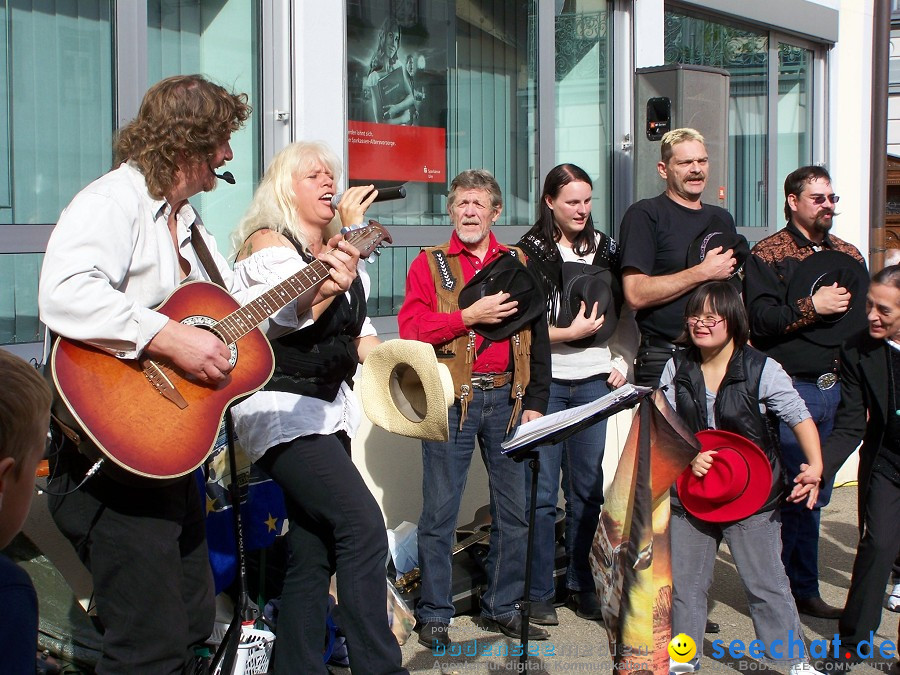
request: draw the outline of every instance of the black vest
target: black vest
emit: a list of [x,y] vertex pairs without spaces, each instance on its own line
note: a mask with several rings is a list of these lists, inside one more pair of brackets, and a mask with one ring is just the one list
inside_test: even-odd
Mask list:
[[[788,483],[783,474],[778,431],[778,421],[773,413],[760,414],[759,385],[766,359],[766,355],[746,345],[733,355],[719,389],[714,406],[718,429],[736,433],[752,441],[764,451],[772,468],[772,487],[766,502],[757,512],[772,510],[783,501]],[[699,352],[694,348],[675,355],[676,372],[673,380],[678,414],[693,432],[709,429],[706,401],[706,389],[699,363]],[[679,501],[677,507],[682,508]]]
[[[275,357],[275,369],[272,377],[265,386],[266,390],[283,391],[333,402],[344,380],[352,387],[352,379],[359,361],[356,341],[366,316],[366,299],[361,279],[357,276],[349,290],[350,302],[345,294],[337,295],[328,307],[313,324],[270,341]],[[292,240],[300,255],[308,263],[313,260]]]

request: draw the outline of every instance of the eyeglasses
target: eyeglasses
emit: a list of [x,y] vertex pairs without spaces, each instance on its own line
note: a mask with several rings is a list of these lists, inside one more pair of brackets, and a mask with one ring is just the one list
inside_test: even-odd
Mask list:
[[694,328],[698,326],[706,328],[712,328],[726,320],[723,318],[716,319],[708,318],[691,317],[686,320],[686,325],[690,328]]
[[827,200],[833,204],[837,204],[841,198],[835,194],[826,195],[822,194],[814,194],[812,195],[808,195],[810,199],[814,204],[819,205],[823,204]]

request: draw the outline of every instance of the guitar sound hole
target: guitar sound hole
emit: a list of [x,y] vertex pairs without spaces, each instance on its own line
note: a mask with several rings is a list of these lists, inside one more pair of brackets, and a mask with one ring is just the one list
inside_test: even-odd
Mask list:
[[210,317],[199,315],[194,315],[183,319],[181,323],[205,330],[212,333],[228,347],[230,355],[228,360],[233,368],[236,364],[238,356],[238,352],[236,343],[228,343],[223,335],[217,328],[217,321]]

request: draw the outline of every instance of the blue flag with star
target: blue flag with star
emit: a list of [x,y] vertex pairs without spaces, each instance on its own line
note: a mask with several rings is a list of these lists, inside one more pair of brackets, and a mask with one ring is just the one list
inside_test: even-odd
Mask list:
[[[217,594],[233,582],[237,571],[237,554],[229,490],[230,474],[224,425],[208,461],[209,477],[205,480],[201,469],[197,473],[206,502],[206,524],[209,555]],[[239,443],[236,439],[236,459],[245,551],[270,547],[282,530],[286,516],[286,509],[281,488],[262,469],[251,463]]]

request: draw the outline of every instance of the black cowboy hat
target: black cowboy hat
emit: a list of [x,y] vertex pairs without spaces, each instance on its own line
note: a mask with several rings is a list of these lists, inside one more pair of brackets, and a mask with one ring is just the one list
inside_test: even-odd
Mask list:
[[799,329],[798,334],[813,343],[825,346],[836,346],[866,325],[866,295],[869,283],[869,277],[865,266],[848,254],[833,250],[825,250],[813,254],[799,263],[792,275],[788,285],[786,302],[795,307],[798,300],[812,296],[819,288],[836,283],[851,293],[850,307],[841,314],[822,316],[813,325]]
[[499,324],[476,324],[472,329],[484,337],[493,341],[505,340],[528,325],[546,310],[545,300],[539,296],[537,284],[531,273],[521,261],[509,254],[501,254],[498,258],[487,265],[479,272],[461,289],[458,300],[460,309],[466,309],[482,297],[500,292],[510,293],[509,301],[518,301],[517,311]]
[[735,283],[740,284],[742,268],[750,252],[750,247],[745,237],[739,234],[719,216],[714,215],[703,232],[690,244],[687,255],[686,264],[688,268],[698,265],[704,260],[708,252],[720,246],[723,251],[730,249],[737,262],[733,273],[729,280],[734,280]]
[[562,267],[562,283],[559,310],[556,325],[562,328],[568,327],[581,310],[581,302],[585,304],[585,313],[589,316],[595,303],[598,305],[598,316],[605,315],[604,323],[596,333],[567,343],[575,347],[582,348],[604,343],[609,340],[615,330],[623,297],[620,283],[612,270],[600,266],[577,262],[563,262]]

